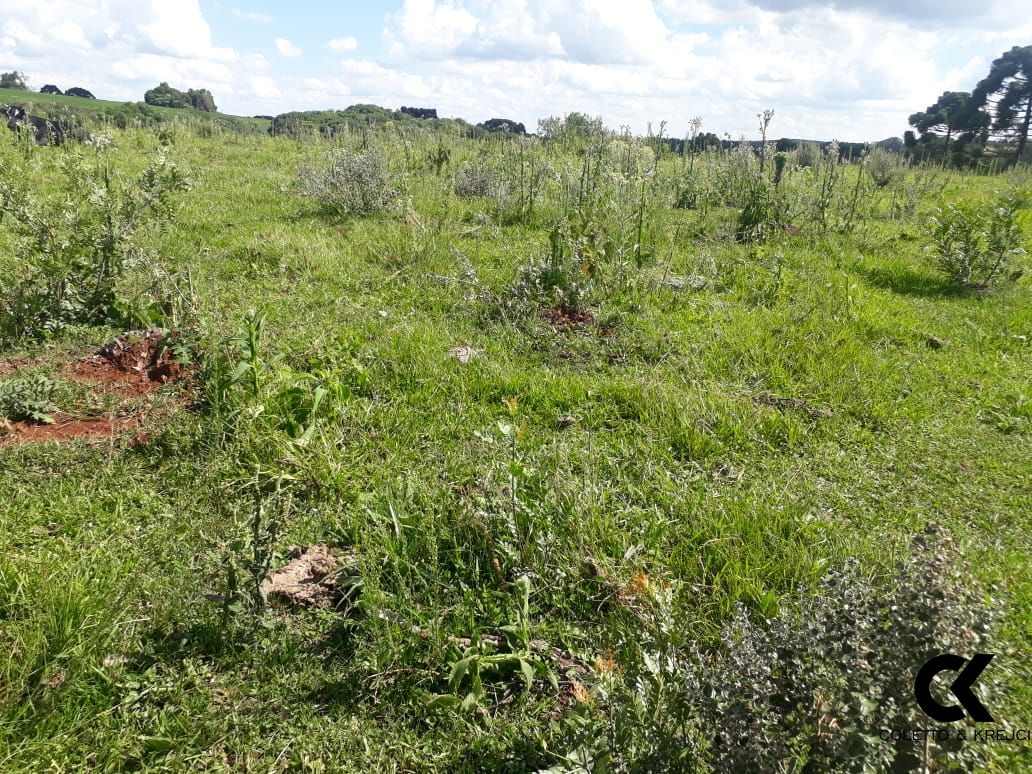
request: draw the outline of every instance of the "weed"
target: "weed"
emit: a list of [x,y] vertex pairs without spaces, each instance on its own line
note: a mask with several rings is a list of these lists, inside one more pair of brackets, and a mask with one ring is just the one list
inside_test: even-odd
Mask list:
[[0,419],[15,421],[31,421],[49,424],[54,421],[50,415],[58,409],[55,400],[55,395],[60,385],[56,381],[39,373],[19,378],[0,379]]
[[[483,679],[497,676],[503,678],[516,673],[523,680],[525,691],[530,691],[536,678],[544,678],[557,692],[558,681],[548,662],[535,651],[531,640],[529,598],[532,584],[528,576],[521,576],[514,584],[517,596],[516,621],[500,628],[502,641],[484,638],[464,649],[460,657],[450,664],[448,680],[449,692],[428,697],[426,703],[428,709],[457,707],[468,713],[482,708],[488,695]],[[498,650],[503,645],[505,650]]]
[[464,199],[479,197],[488,197],[501,195],[501,191],[497,177],[493,170],[481,162],[460,166],[455,172],[454,191],[457,197]]
[[133,184],[112,169],[105,159],[90,162],[78,154],[64,157],[62,196],[57,200],[49,200],[0,164],[0,216],[6,215],[16,236],[16,252],[24,267],[21,279],[8,284],[0,279],[0,339],[36,338],[51,335],[69,322],[101,323],[119,320],[119,283],[126,271],[148,258],[136,235],[149,218],[165,225],[172,219],[174,194],[190,187],[182,172],[161,152]]
[[756,180],[755,186],[748,195],[744,205],[739,214],[735,229],[735,241],[740,242],[762,241],[782,231],[788,220],[787,205],[778,188],[767,183],[763,178]]
[[336,150],[328,154],[326,165],[322,167],[304,166],[300,173],[300,190],[302,195],[311,197],[316,200],[323,210],[331,214],[361,216],[390,210],[397,204],[399,196],[393,175],[389,172],[384,154],[373,147],[357,152],[345,149]]
[[1009,260],[1025,252],[1021,245],[1022,237],[1017,221],[1017,216],[1028,194],[1011,191],[998,195],[991,204],[983,206],[965,202],[951,202],[937,209],[928,226],[927,235],[931,243],[929,247],[936,265],[955,284],[966,287],[984,287],[1007,271]]
[[[926,722],[911,698],[915,670],[935,654],[984,651],[998,618],[979,588],[973,586],[949,536],[933,525],[913,541],[910,554],[887,583],[871,581],[853,561],[828,573],[813,598],[799,600],[766,623],[755,623],[742,606],[723,633],[721,648],[714,652],[678,642],[668,591],[649,583],[651,603],[640,608],[644,617],[643,648],[620,676],[612,669],[602,670],[594,688],[606,712],[584,712],[572,718],[573,746],[638,766],[678,769],[701,757],[716,771],[812,769],[842,771],[926,770],[942,764],[969,766],[982,759],[985,750],[953,740],[933,748],[907,737],[900,741],[886,739],[877,730],[922,727]],[[1001,683],[989,681],[985,688],[1000,696]]]
[[596,244],[588,234],[577,240],[571,240],[568,226],[561,223],[553,227],[549,239],[549,253],[545,257],[532,260],[520,269],[515,281],[508,290],[503,302],[505,312],[517,316],[528,314],[544,305],[551,305],[568,312],[576,312],[584,309],[598,270],[593,258]]
[[903,179],[907,166],[905,159],[899,154],[887,150],[879,146],[871,146],[865,151],[863,159],[864,168],[871,177],[878,188],[885,188]]

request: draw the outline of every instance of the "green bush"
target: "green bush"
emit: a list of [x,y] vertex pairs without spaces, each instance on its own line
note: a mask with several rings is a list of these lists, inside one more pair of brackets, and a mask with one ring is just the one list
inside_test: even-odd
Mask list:
[[1028,193],[1011,191],[998,195],[990,205],[979,205],[967,202],[949,203],[937,209],[928,226],[929,248],[936,266],[947,275],[953,283],[966,287],[984,287],[1007,271],[1010,259],[1024,253],[1017,217],[1028,198]]
[[47,198],[27,177],[11,173],[0,161],[0,217],[7,216],[7,222],[15,237],[15,253],[24,268],[19,277],[12,280],[0,279],[0,339],[39,338],[50,334],[69,323],[102,323],[120,320],[120,308],[124,305],[118,297],[118,284],[128,268],[143,261],[146,256],[139,239],[139,231],[148,221],[167,222],[173,217],[173,195],[190,187],[184,174],[161,152],[134,182],[114,170],[103,156],[90,161],[76,153],[63,158],[60,196]]

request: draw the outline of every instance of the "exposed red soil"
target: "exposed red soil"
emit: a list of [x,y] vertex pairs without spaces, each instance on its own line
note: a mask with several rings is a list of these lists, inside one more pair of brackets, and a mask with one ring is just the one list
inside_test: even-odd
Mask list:
[[578,326],[591,326],[595,324],[595,316],[590,310],[568,309],[558,306],[541,310],[540,316],[554,327],[562,329]]
[[0,444],[13,444],[53,442],[64,443],[79,439],[109,439],[128,430],[136,430],[138,434],[143,433],[141,419],[133,416],[110,419],[105,418],[78,419],[65,414],[55,414],[53,424],[47,424],[28,422],[17,422],[0,425]]
[[[183,380],[188,376],[188,370],[175,361],[165,333],[157,330],[124,333],[95,352],[62,369],[62,376],[71,381],[91,384],[97,392],[132,398],[148,395],[168,383]],[[107,439],[133,430],[135,442],[144,442],[150,437],[145,425],[146,416],[140,408],[130,411],[120,406],[122,413],[114,418],[79,418],[63,413],[53,414],[53,424],[0,421],[0,444],[15,444],[53,442],[64,443],[79,439]],[[32,361],[0,361],[0,375],[14,373]]]
[[121,387],[119,392],[136,395],[146,394],[154,391],[164,384],[182,379],[185,375],[183,367],[174,359],[171,349],[167,346],[167,338],[163,331],[152,330],[147,332],[124,334],[105,345],[96,353],[82,359],[71,368],[68,377],[74,380],[112,384]]

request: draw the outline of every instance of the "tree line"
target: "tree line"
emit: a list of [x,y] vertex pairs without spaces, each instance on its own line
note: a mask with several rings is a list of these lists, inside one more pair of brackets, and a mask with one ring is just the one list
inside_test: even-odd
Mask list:
[[[0,88],[24,91],[29,91],[28,78],[23,72],[13,71],[0,73]],[[96,98],[88,89],[76,86],[63,91],[54,84],[45,84],[39,91],[43,94],[68,95],[90,99]]]

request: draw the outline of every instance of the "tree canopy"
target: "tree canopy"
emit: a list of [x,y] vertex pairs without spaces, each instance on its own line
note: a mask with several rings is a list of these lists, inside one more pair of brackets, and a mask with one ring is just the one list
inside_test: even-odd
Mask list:
[[990,122],[990,117],[972,98],[971,93],[960,91],[945,91],[937,100],[925,110],[914,113],[909,118],[909,123],[921,133],[921,140],[929,145],[933,137],[940,136],[944,137],[944,156],[949,160],[950,154],[950,141],[955,137],[961,149],[978,138],[984,141]]
[[992,62],[988,75],[978,83],[971,96],[971,104],[988,111],[992,118],[992,128],[1005,135],[1018,137],[1018,159],[1022,157],[1027,143],[1032,115],[1032,46],[1015,46]]
[[16,71],[0,73],[0,88],[23,90],[28,90],[27,78],[23,72]]
[[184,108],[189,107],[208,112],[216,112],[217,108],[215,104],[213,96],[208,89],[190,89],[185,92],[172,87],[166,82],[161,82],[159,85],[145,92],[144,99],[145,103],[154,106],[172,108]]

